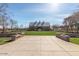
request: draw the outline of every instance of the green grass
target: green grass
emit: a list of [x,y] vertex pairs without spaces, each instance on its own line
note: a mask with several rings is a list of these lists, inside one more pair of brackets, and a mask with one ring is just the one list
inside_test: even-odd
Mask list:
[[0,37],[0,45],[7,43],[7,42],[9,39],[10,38],[4,37]]
[[48,31],[27,31],[26,30],[25,35],[55,35],[60,32]]
[[79,38],[70,38],[70,42],[72,43],[79,44]]

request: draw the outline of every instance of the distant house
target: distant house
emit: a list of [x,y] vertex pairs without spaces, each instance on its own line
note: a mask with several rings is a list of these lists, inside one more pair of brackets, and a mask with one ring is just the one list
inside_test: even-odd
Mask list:
[[48,22],[44,22],[44,21],[42,22],[38,21],[40,22],[34,21],[36,22],[30,22],[29,25],[29,30],[34,31],[49,31],[50,29],[50,23]]
[[53,30],[54,31],[64,31],[64,26],[62,25],[54,25],[52,26]]

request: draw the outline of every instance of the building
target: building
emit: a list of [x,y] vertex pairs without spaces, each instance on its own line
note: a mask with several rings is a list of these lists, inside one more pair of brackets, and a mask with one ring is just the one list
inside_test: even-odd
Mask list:
[[34,31],[49,31],[50,29],[50,23],[48,22],[44,22],[44,21],[42,22],[38,21],[40,22],[34,21],[36,22],[30,22],[29,25],[29,30]]

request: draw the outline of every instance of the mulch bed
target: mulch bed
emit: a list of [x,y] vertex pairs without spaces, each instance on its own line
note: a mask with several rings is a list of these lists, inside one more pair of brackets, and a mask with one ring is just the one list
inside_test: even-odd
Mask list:
[[70,42],[70,39],[69,41],[70,37],[69,35],[58,34],[55,36],[65,41]]

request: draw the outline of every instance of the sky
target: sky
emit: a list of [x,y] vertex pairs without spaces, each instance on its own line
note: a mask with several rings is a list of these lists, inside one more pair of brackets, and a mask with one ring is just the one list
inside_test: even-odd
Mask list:
[[23,25],[24,27],[28,27],[29,23],[30,22],[39,21],[43,21],[48,22],[52,25],[57,25],[55,24],[59,25],[63,25],[62,24],[64,20],[64,18],[65,18],[77,11],[79,11],[79,4],[75,3],[15,3],[17,4],[13,3],[9,3],[11,4],[8,4],[9,13],[12,18],[17,21],[19,25]]

